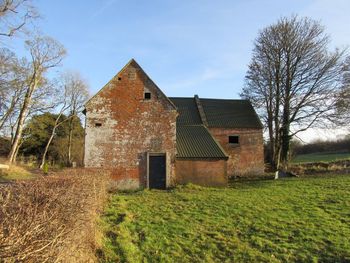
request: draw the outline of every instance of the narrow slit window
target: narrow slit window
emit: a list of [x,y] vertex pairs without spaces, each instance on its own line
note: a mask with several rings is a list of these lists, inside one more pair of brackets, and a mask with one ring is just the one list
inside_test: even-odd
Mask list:
[[101,127],[102,125],[102,123],[95,123],[95,127]]
[[144,99],[146,100],[150,100],[151,98],[151,93],[149,92],[145,92],[144,95]]
[[233,135],[234,136],[229,136],[229,144],[239,144],[239,136]]

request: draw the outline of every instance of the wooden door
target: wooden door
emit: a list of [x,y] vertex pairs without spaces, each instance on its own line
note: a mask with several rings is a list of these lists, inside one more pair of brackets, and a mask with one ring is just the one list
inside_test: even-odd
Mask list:
[[165,189],[166,187],[166,156],[164,155],[158,155],[154,156],[150,155],[149,158],[149,188],[154,189]]

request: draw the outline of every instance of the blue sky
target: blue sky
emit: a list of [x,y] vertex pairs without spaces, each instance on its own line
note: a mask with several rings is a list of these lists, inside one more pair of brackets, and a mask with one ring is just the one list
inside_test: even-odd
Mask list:
[[127,1],[111,0],[87,1],[39,0],[33,2],[43,17],[38,22],[42,32],[57,39],[66,47],[68,54],[60,70],[66,69],[79,71],[89,84],[91,94],[95,93],[117,73],[131,58],[135,58],[149,75],[168,96],[192,96],[197,93],[201,97],[238,98],[250,58],[254,40],[258,34],[259,30],[275,22],[280,17],[295,14],[320,20],[332,38],[332,47],[338,46],[343,47],[350,44],[349,16],[350,2],[346,0],[310,1],[306,0],[284,1],[233,0],[229,1],[171,1],[161,0],[151,1],[131,0]]

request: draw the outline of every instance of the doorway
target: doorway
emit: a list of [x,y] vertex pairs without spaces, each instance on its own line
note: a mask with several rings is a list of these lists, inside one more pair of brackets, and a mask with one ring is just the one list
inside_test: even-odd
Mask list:
[[149,188],[152,189],[166,189],[166,155],[164,154],[149,154],[148,166],[148,170]]

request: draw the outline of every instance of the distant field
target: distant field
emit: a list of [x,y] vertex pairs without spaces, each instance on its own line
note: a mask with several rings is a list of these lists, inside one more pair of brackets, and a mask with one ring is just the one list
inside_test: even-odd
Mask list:
[[350,159],[350,153],[314,153],[312,154],[305,154],[296,156],[292,161],[293,163],[297,163],[316,162],[329,162],[341,160]]
[[133,193],[114,193],[102,219],[102,225],[105,233],[104,248],[100,252],[101,262],[350,262],[350,176],[340,176],[317,178],[292,178],[281,180],[273,180],[242,182],[236,182],[229,187],[220,189],[191,186],[180,187],[167,191],[146,190]]

